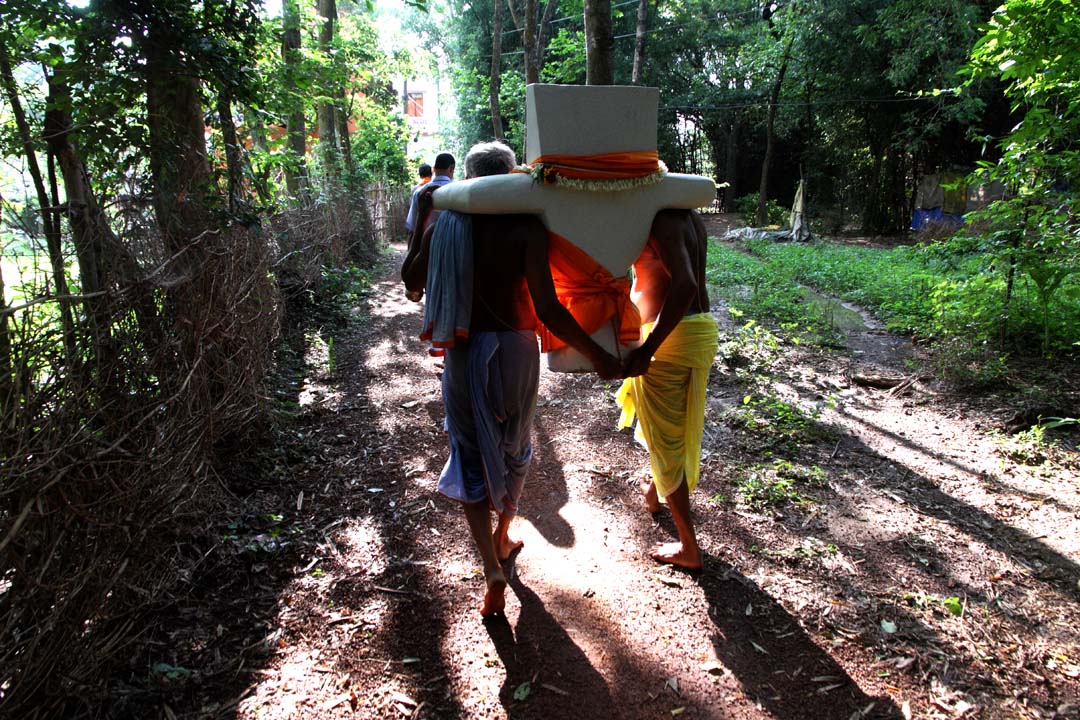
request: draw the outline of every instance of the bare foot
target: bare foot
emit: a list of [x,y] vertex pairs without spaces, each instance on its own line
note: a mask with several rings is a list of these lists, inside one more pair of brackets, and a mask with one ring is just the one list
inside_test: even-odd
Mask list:
[[661,508],[655,484],[648,478],[640,484],[640,488],[644,495],[646,510],[651,514],[659,513]]
[[507,585],[507,581],[501,570],[493,573],[491,577],[487,579],[487,589],[481,610],[481,615],[486,617],[504,612],[505,606],[505,592]]
[[658,562],[670,564],[692,571],[700,571],[703,566],[700,551],[697,547],[685,548],[680,542],[656,545],[650,553],[650,557]]
[[523,547],[523,541],[510,539],[507,535],[501,538],[493,535],[497,556],[500,561],[504,562],[510,558],[510,556]]

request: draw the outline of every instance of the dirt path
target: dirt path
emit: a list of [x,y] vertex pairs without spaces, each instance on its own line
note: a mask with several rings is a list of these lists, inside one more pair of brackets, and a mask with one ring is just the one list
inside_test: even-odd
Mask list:
[[[657,524],[645,513],[636,487],[648,463],[628,432],[615,433],[614,386],[589,376],[542,374],[533,466],[514,531],[526,542],[516,561],[505,622],[482,624],[477,610],[484,585],[460,510],[433,490],[446,453],[437,365],[416,339],[421,308],[403,299],[391,261],[347,330],[308,336],[310,374],[296,392],[301,411],[282,443],[293,464],[251,500],[293,548],[282,557],[253,552],[245,573],[220,579],[248,626],[227,663],[208,629],[204,653],[231,671],[217,670],[192,715],[249,718],[780,718],[784,719],[1077,717],[1079,674],[1080,495],[1075,463],[1045,471],[1004,460],[987,434],[995,417],[916,384],[906,396],[854,385],[852,375],[905,375],[909,344],[871,329],[849,341],[858,354],[780,347],[772,370],[776,395],[806,408],[822,404],[822,415],[792,428],[738,420],[746,390],[723,363],[711,375],[701,485],[692,499],[707,567],[698,578],[655,564],[643,554],[650,545],[675,536],[666,512]],[[738,503],[737,484],[788,474],[796,499],[755,508]],[[239,619],[216,633],[227,638],[245,625]],[[732,331],[730,318],[718,309],[723,328]]]

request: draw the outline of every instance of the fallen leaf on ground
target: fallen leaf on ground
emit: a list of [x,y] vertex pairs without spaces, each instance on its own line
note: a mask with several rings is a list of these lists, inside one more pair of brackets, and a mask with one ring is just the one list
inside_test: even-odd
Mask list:
[[722,675],[725,670],[724,666],[717,660],[710,660],[700,664],[700,668],[713,675]]
[[351,694],[349,693],[343,693],[329,700],[323,705],[323,709],[327,710],[332,709],[350,700]]
[[677,694],[679,693],[679,684],[677,676],[672,676],[667,679],[665,684],[669,687]]
[[410,697],[398,691],[393,691],[390,698],[397,702],[410,706],[416,706],[417,702]]
[[515,701],[524,701],[529,697],[531,690],[531,685],[529,681],[525,681],[518,686],[513,693],[513,697]]

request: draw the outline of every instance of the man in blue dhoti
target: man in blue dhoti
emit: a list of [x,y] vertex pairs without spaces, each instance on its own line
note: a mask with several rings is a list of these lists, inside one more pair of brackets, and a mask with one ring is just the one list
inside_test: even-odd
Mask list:
[[[523,215],[467,215],[445,210],[429,233],[411,243],[401,274],[409,293],[427,292],[423,337],[431,342],[435,353],[445,353],[442,387],[451,454],[439,478],[439,492],[462,503],[469,528],[482,559],[487,588],[480,613],[490,615],[504,610],[507,580],[500,564],[523,544],[509,537],[509,527],[518,507],[524,480],[532,457],[531,428],[535,411],[539,375],[538,322],[587,357],[604,379],[621,375],[620,362],[591,339],[557,300],[548,262],[548,232],[538,217]],[[484,143],[471,149],[465,160],[466,177],[508,173],[517,164],[512,151],[502,143]],[[417,195],[420,218],[430,209],[431,190]],[[492,531],[491,510],[497,512],[497,523]]]

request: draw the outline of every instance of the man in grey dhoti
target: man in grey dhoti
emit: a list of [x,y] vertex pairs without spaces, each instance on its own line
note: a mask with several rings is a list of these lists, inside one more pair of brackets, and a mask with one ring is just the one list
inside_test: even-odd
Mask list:
[[[464,215],[446,210],[418,243],[412,243],[401,273],[409,293],[427,292],[423,337],[431,342],[434,354],[445,353],[442,387],[451,454],[439,478],[439,492],[462,503],[469,527],[482,559],[487,588],[481,610],[485,616],[504,610],[506,579],[500,564],[523,544],[509,537],[509,525],[515,515],[532,455],[531,435],[539,375],[539,351],[535,334],[540,323],[589,359],[603,379],[621,375],[620,361],[595,343],[557,300],[548,262],[548,232],[538,217],[526,215]],[[484,143],[471,149],[465,161],[467,178],[506,173],[517,163],[511,149],[500,143]],[[430,207],[432,191],[424,191],[417,197],[421,217]],[[491,523],[491,511],[498,513],[494,532]]]

